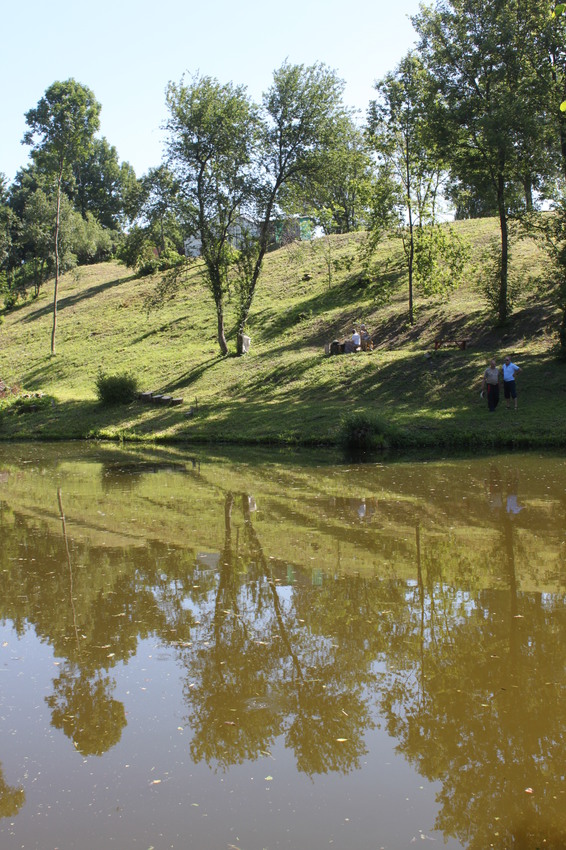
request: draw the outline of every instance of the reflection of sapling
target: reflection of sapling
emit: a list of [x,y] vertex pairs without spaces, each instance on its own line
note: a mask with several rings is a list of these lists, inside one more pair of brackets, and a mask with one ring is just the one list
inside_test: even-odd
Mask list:
[[81,674],[76,678],[65,669],[54,683],[55,693],[45,699],[52,711],[52,722],[54,727],[61,729],[73,742],[78,752],[84,756],[93,755],[101,755],[119,742],[126,721],[124,705],[112,697],[111,693],[114,683],[110,678],[101,677],[91,681],[86,674]]
[[16,787],[9,786],[5,781],[0,767],[0,818],[5,817],[14,817],[23,805],[25,801],[25,790],[21,787]]

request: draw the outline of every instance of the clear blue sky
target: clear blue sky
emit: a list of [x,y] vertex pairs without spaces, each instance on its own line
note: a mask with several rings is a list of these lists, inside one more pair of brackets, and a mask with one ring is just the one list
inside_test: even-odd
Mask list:
[[286,59],[293,63],[311,64],[319,60],[337,71],[346,84],[345,103],[364,111],[373,95],[373,82],[392,70],[414,43],[415,35],[408,17],[418,11],[419,0],[301,0],[239,0],[212,0],[197,3],[193,0],[97,0],[93,3],[65,0],[13,0],[2,5],[2,49],[0,53],[0,170],[11,180],[28,159],[28,148],[20,143],[26,128],[24,113],[35,105],[52,82],[72,77],[91,88],[102,106],[100,131],[117,149],[120,160],[130,161],[139,176],[162,160],[163,134],[160,128],[166,116],[164,91],[168,82],[198,72],[247,86],[251,96],[258,99],[270,83],[273,71]]

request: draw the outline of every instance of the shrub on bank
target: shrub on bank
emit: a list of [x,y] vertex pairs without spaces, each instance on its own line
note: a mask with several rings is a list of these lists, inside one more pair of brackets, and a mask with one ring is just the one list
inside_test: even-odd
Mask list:
[[384,449],[394,446],[399,442],[399,435],[397,430],[384,420],[381,416],[362,412],[357,412],[346,415],[342,421],[339,434],[339,440],[343,448],[348,451],[372,451]]
[[109,405],[128,404],[136,398],[138,391],[138,383],[137,378],[129,373],[125,373],[118,375],[109,375],[101,371],[96,378],[96,388],[98,399],[102,404]]

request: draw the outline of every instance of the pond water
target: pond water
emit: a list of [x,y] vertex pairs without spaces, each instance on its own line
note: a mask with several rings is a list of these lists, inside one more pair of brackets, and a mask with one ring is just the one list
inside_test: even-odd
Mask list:
[[566,461],[563,457],[513,455],[483,459],[346,465],[310,455],[241,454],[230,458],[175,449],[74,445],[0,445],[0,847],[4,850],[70,850],[187,848],[402,850],[431,844],[468,850],[563,850],[566,846]]

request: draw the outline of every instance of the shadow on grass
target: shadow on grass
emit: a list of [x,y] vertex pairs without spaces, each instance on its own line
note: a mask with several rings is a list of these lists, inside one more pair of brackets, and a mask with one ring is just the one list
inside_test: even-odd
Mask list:
[[144,333],[143,333],[136,337],[132,338],[131,343],[132,345],[140,343],[154,336],[169,332],[176,327],[182,325],[187,320],[192,317],[188,314],[176,317],[158,327],[153,328]]
[[[109,289],[130,282],[135,278],[135,274],[127,277],[114,279],[110,281],[88,287],[72,295],[64,296],[58,299],[57,304],[58,313],[67,308],[74,306],[86,300],[97,296]],[[52,313],[53,309],[53,304],[51,300],[41,307],[28,314],[24,319],[24,323],[30,323]]]
[[[358,301],[365,295],[369,298],[378,299],[380,289],[390,291],[402,281],[404,273],[395,271],[381,276],[379,282],[360,283],[360,275],[353,275],[339,285],[334,285],[322,292],[304,299],[285,312],[279,315],[268,325],[262,329],[262,338],[267,341],[280,337],[302,322],[340,308],[344,311],[341,316],[328,323],[324,332],[318,332],[304,339],[305,344],[320,344],[321,340],[325,340],[344,333],[344,326],[360,320]],[[249,327],[254,328],[252,322]]]
[[116,439],[120,438],[122,431],[132,437],[139,428],[141,433],[147,434],[154,430],[159,430],[166,427],[173,421],[180,420],[180,407],[151,408],[139,401],[133,402],[129,405],[103,405],[96,401],[75,400],[55,403],[50,409],[18,415],[11,412],[4,415],[1,422],[0,437],[11,439],[50,439],[65,440],[84,439],[97,436],[102,432],[111,430],[116,432]]
[[209,370],[221,362],[225,359],[221,354],[211,359],[202,363],[198,364],[188,371],[179,376],[175,381],[166,385],[162,390],[171,392],[184,389],[189,387]]

